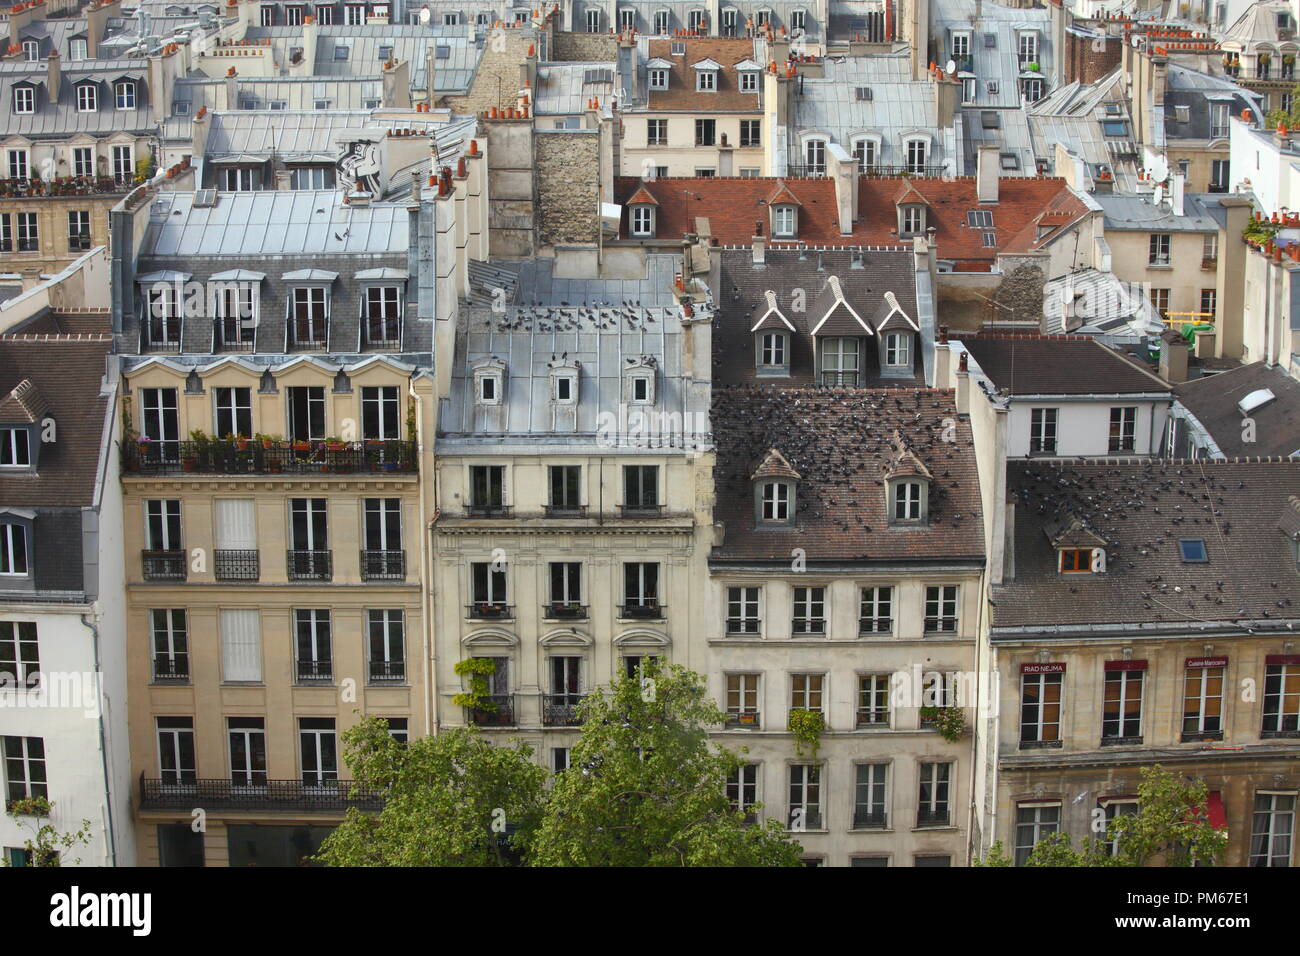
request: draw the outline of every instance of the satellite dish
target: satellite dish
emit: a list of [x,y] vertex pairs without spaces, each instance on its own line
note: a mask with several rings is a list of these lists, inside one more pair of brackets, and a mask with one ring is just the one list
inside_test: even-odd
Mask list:
[[1157,155],[1152,161],[1149,168],[1150,177],[1159,183],[1163,181],[1169,176],[1169,170],[1167,160],[1162,156]]
[[421,24],[428,25],[431,19],[431,12],[427,6],[421,9],[419,16]]
[[950,74],[954,74],[956,71],[956,64],[953,59],[949,59],[945,65],[945,69],[946,73]]

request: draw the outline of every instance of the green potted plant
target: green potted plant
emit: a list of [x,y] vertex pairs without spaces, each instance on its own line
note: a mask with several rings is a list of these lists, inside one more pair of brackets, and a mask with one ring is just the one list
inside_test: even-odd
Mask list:
[[960,707],[942,707],[929,706],[919,708],[922,724],[936,729],[946,741],[955,742],[961,739],[967,732],[964,715]]
[[49,817],[53,807],[47,797],[38,796],[36,797],[29,797],[11,801],[8,807],[9,814],[13,816],[32,816]]
[[789,731],[795,736],[796,756],[804,756],[804,745],[810,746],[811,757],[816,758],[820,743],[820,735],[826,728],[824,716],[821,711],[800,709],[790,710],[788,722]]
[[488,678],[496,672],[496,661],[491,658],[468,658],[457,662],[454,666],[455,673],[462,676],[468,676],[468,692],[454,694],[453,703],[473,711],[491,713],[496,710],[496,705],[491,699]]

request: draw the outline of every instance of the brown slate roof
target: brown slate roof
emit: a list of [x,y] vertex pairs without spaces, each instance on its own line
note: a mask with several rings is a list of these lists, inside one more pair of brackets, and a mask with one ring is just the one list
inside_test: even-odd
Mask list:
[[[952,390],[911,389],[779,388],[760,386],[714,386],[712,423],[717,444],[715,517],[725,528],[723,542],[713,550],[713,560],[754,560],[790,562],[792,548],[804,548],[808,560],[882,561],[985,560],[977,470],[969,422],[957,417]],[[896,451],[891,436],[897,431],[934,476],[929,497],[929,524],[905,529],[889,527],[884,473]],[[795,521],[791,528],[756,528],[751,477],[755,452],[760,449],[776,449],[802,477],[797,483]],[[945,426],[956,422],[956,441],[943,441]]]
[[92,504],[108,397],[99,393],[112,343],[111,335],[75,336],[13,334],[0,336],[0,393],[7,394],[26,379],[34,382],[47,403],[45,411],[54,421],[56,441],[41,444],[37,474],[0,473],[0,504],[23,507],[74,507]]
[[[994,627],[1112,624],[1183,624],[1300,618],[1300,576],[1278,520],[1289,499],[1300,491],[1300,461],[1180,461],[1131,459],[1123,461],[1009,462],[1007,495],[1014,504],[1014,579],[992,590]],[[1071,516],[1107,541],[1106,572],[1098,574],[1061,574],[1046,527]],[[1178,549],[1180,538],[1202,538],[1209,561],[1185,564]]]
[[20,382],[6,395],[0,398],[0,422],[29,424],[41,421],[49,404],[31,379],[25,379]]
[[[1210,376],[1201,377],[1174,386],[1174,393],[1179,402],[1191,412],[1210,434],[1227,457],[1288,455],[1300,449],[1300,383],[1279,367],[1256,362]],[[1247,394],[1265,387],[1274,392],[1275,399],[1250,414],[1255,423],[1253,443],[1243,442],[1242,415],[1237,405]]]
[[[741,93],[735,64],[754,58],[753,41],[747,38],[680,37],[669,39],[653,39],[649,40],[648,59],[660,58],[672,64],[669,74],[669,88],[663,91],[649,90],[647,94],[647,111],[686,111],[696,113],[719,111],[761,111],[759,93]],[[717,73],[717,92],[696,92],[696,70],[691,65],[709,58],[722,66]],[[672,56],[673,43],[686,43],[686,56]]]
[[798,479],[802,476],[793,468],[779,450],[772,447],[751,476],[751,480],[777,477]]
[[1170,385],[1091,337],[1068,335],[996,335],[982,334],[961,338],[962,343],[982,370],[1000,391],[1011,395],[1141,393],[1169,391]]

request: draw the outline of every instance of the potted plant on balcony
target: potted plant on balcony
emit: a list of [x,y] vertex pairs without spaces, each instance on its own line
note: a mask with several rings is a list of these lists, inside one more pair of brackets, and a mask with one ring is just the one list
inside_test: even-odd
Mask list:
[[11,801],[8,807],[8,813],[13,816],[28,816],[47,817],[51,815],[52,806],[47,797],[37,796]]
[[341,451],[346,449],[347,443],[337,436],[330,436],[325,439],[325,448],[330,451]]
[[959,707],[946,707],[924,706],[919,709],[922,725],[933,727],[947,742],[955,742],[961,739],[967,732],[964,715]]

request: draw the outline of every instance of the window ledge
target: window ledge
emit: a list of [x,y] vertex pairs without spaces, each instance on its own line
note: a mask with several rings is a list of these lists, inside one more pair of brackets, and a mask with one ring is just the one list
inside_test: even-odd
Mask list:
[[1019,750],[1052,749],[1063,748],[1063,741],[1059,740],[1053,741],[1019,741]]

